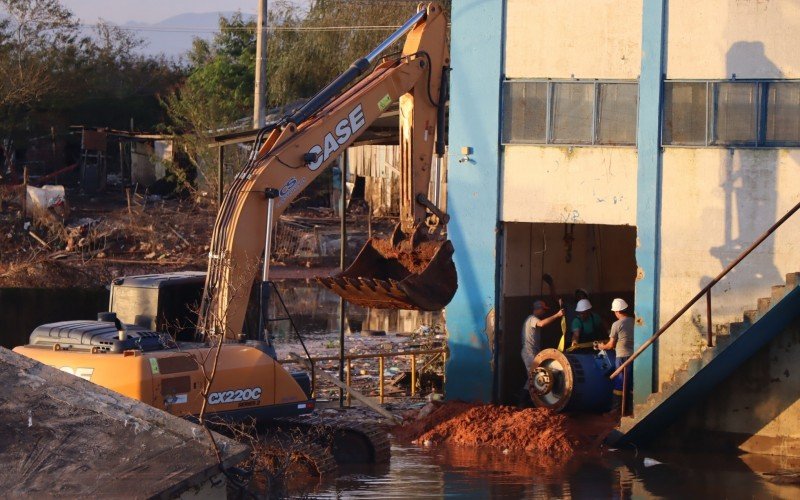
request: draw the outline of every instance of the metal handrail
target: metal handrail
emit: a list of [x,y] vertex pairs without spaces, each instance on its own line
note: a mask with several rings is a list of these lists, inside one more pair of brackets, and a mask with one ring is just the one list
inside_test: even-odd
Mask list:
[[687,303],[668,321],[652,336],[645,342],[624,362],[608,377],[612,379],[617,376],[651,345],[673,324],[690,308],[703,296],[707,294],[707,325],[708,347],[713,346],[712,340],[711,307],[711,298],[710,291],[717,283],[775,231],[780,226],[800,209],[800,203],[798,203],[781,218],[767,230],[707,285]]
[[[358,359],[378,358],[379,362],[378,373],[379,371],[379,403],[384,404],[384,362],[385,358],[409,356],[411,360],[411,376],[410,393],[412,397],[416,395],[416,384],[417,378],[416,357],[422,355],[434,355],[419,371],[421,372],[434,360],[441,354],[443,364],[446,363],[449,347],[441,347],[441,348],[408,350],[366,353],[360,354],[345,354],[343,359],[337,355],[331,356],[309,357],[310,362],[312,369],[312,392],[316,393],[316,381],[313,375],[313,368],[317,362],[324,361],[338,361],[342,359],[347,361],[346,384],[350,388],[351,375],[352,371],[351,360]],[[290,358],[286,359],[278,360],[279,363],[284,364],[302,363],[301,359]],[[347,394],[347,404],[350,405],[350,392],[348,388]]]

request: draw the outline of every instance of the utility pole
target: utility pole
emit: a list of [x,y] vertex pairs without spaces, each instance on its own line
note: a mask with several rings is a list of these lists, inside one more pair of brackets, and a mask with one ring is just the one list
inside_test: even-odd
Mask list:
[[259,0],[259,7],[257,21],[257,34],[255,77],[254,111],[253,118],[253,129],[259,129],[265,125],[266,103],[266,70],[267,48],[267,31],[268,9],[268,0]]

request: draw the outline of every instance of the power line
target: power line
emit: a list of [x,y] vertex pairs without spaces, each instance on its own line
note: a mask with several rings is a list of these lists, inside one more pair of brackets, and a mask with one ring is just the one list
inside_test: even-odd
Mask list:
[[[373,31],[394,30],[400,27],[399,25],[375,25],[371,26],[300,26],[294,27],[280,26],[267,28],[267,32],[287,32],[291,31],[298,32],[357,31]],[[120,30],[142,32],[172,32],[179,33],[183,32],[192,33],[218,33],[224,30],[218,27],[183,26],[179,27],[137,26],[114,26]],[[224,31],[238,31],[255,32],[256,27],[225,27]],[[108,25],[94,24],[81,24],[81,28],[92,28]]]

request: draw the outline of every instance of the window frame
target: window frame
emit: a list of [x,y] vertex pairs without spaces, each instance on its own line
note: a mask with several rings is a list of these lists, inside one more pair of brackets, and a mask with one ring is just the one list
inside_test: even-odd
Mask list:
[[[603,143],[598,141],[599,117],[599,89],[601,84],[617,84],[634,85],[636,89],[636,109],[637,120],[633,136],[637,138],[638,128],[639,88],[639,80],[603,79],[564,79],[542,78],[514,78],[501,81],[501,135],[500,140],[501,146],[530,145],[549,147],[597,147],[620,148],[637,148],[637,142],[620,144],[616,143]],[[506,116],[505,109],[513,104],[505,102],[506,91],[504,87],[515,83],[543,83],[547,85],[546,92],[545,119],[545,141],[527,140],[508,140],[503,133]],[[593,84],[591,142],[553,142],[555,117],[553,116],[554,92],[555,84]]]
[[[662,83],[662,95],[667,95],[666,86],[672,83],[704,83],[706,88],[705,124],[704,128],[705,136],[702,144],[670,143],[664,142],[664,128],[667,117],[662,108],[660,135],[661,146],[665,148],[707,148],[730,149],[777,149],[800,148],[800,138],[797,142],[768,140],[767,135],[768,94],[767,90],[770,83],[793,83],[800,86],[800,79],[664,79]],[[735,83],[748,84],[756,86],[754,103],[755,137],[754,141],[735,141],[721,142],[716,138],[717,128],[718,93],[716,89],[718,84]],[[666,107],[665,101],[662,107]]]

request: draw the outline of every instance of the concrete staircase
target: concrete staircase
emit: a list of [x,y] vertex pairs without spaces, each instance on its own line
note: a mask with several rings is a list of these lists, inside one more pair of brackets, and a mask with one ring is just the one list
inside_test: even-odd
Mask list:
[[645,445],[697,402],[708,394],[721,382],[733,373],[737,368],[782,331],[789,323],[800,315],[800,273],[791,273],[786,276],[786,285],[773,286],[770,297],[757,299],[757,309],[744,311],[743,321],[717,326],[714,348],[704,347],[702,351],[674,373],[672,379],[661,385],[661,391],[651,394],[645,402],[634,407],[634,417],[624,417],[617,432],[612,433],[606,441],[611,445],[620,446],[630,443],[640,446]]

